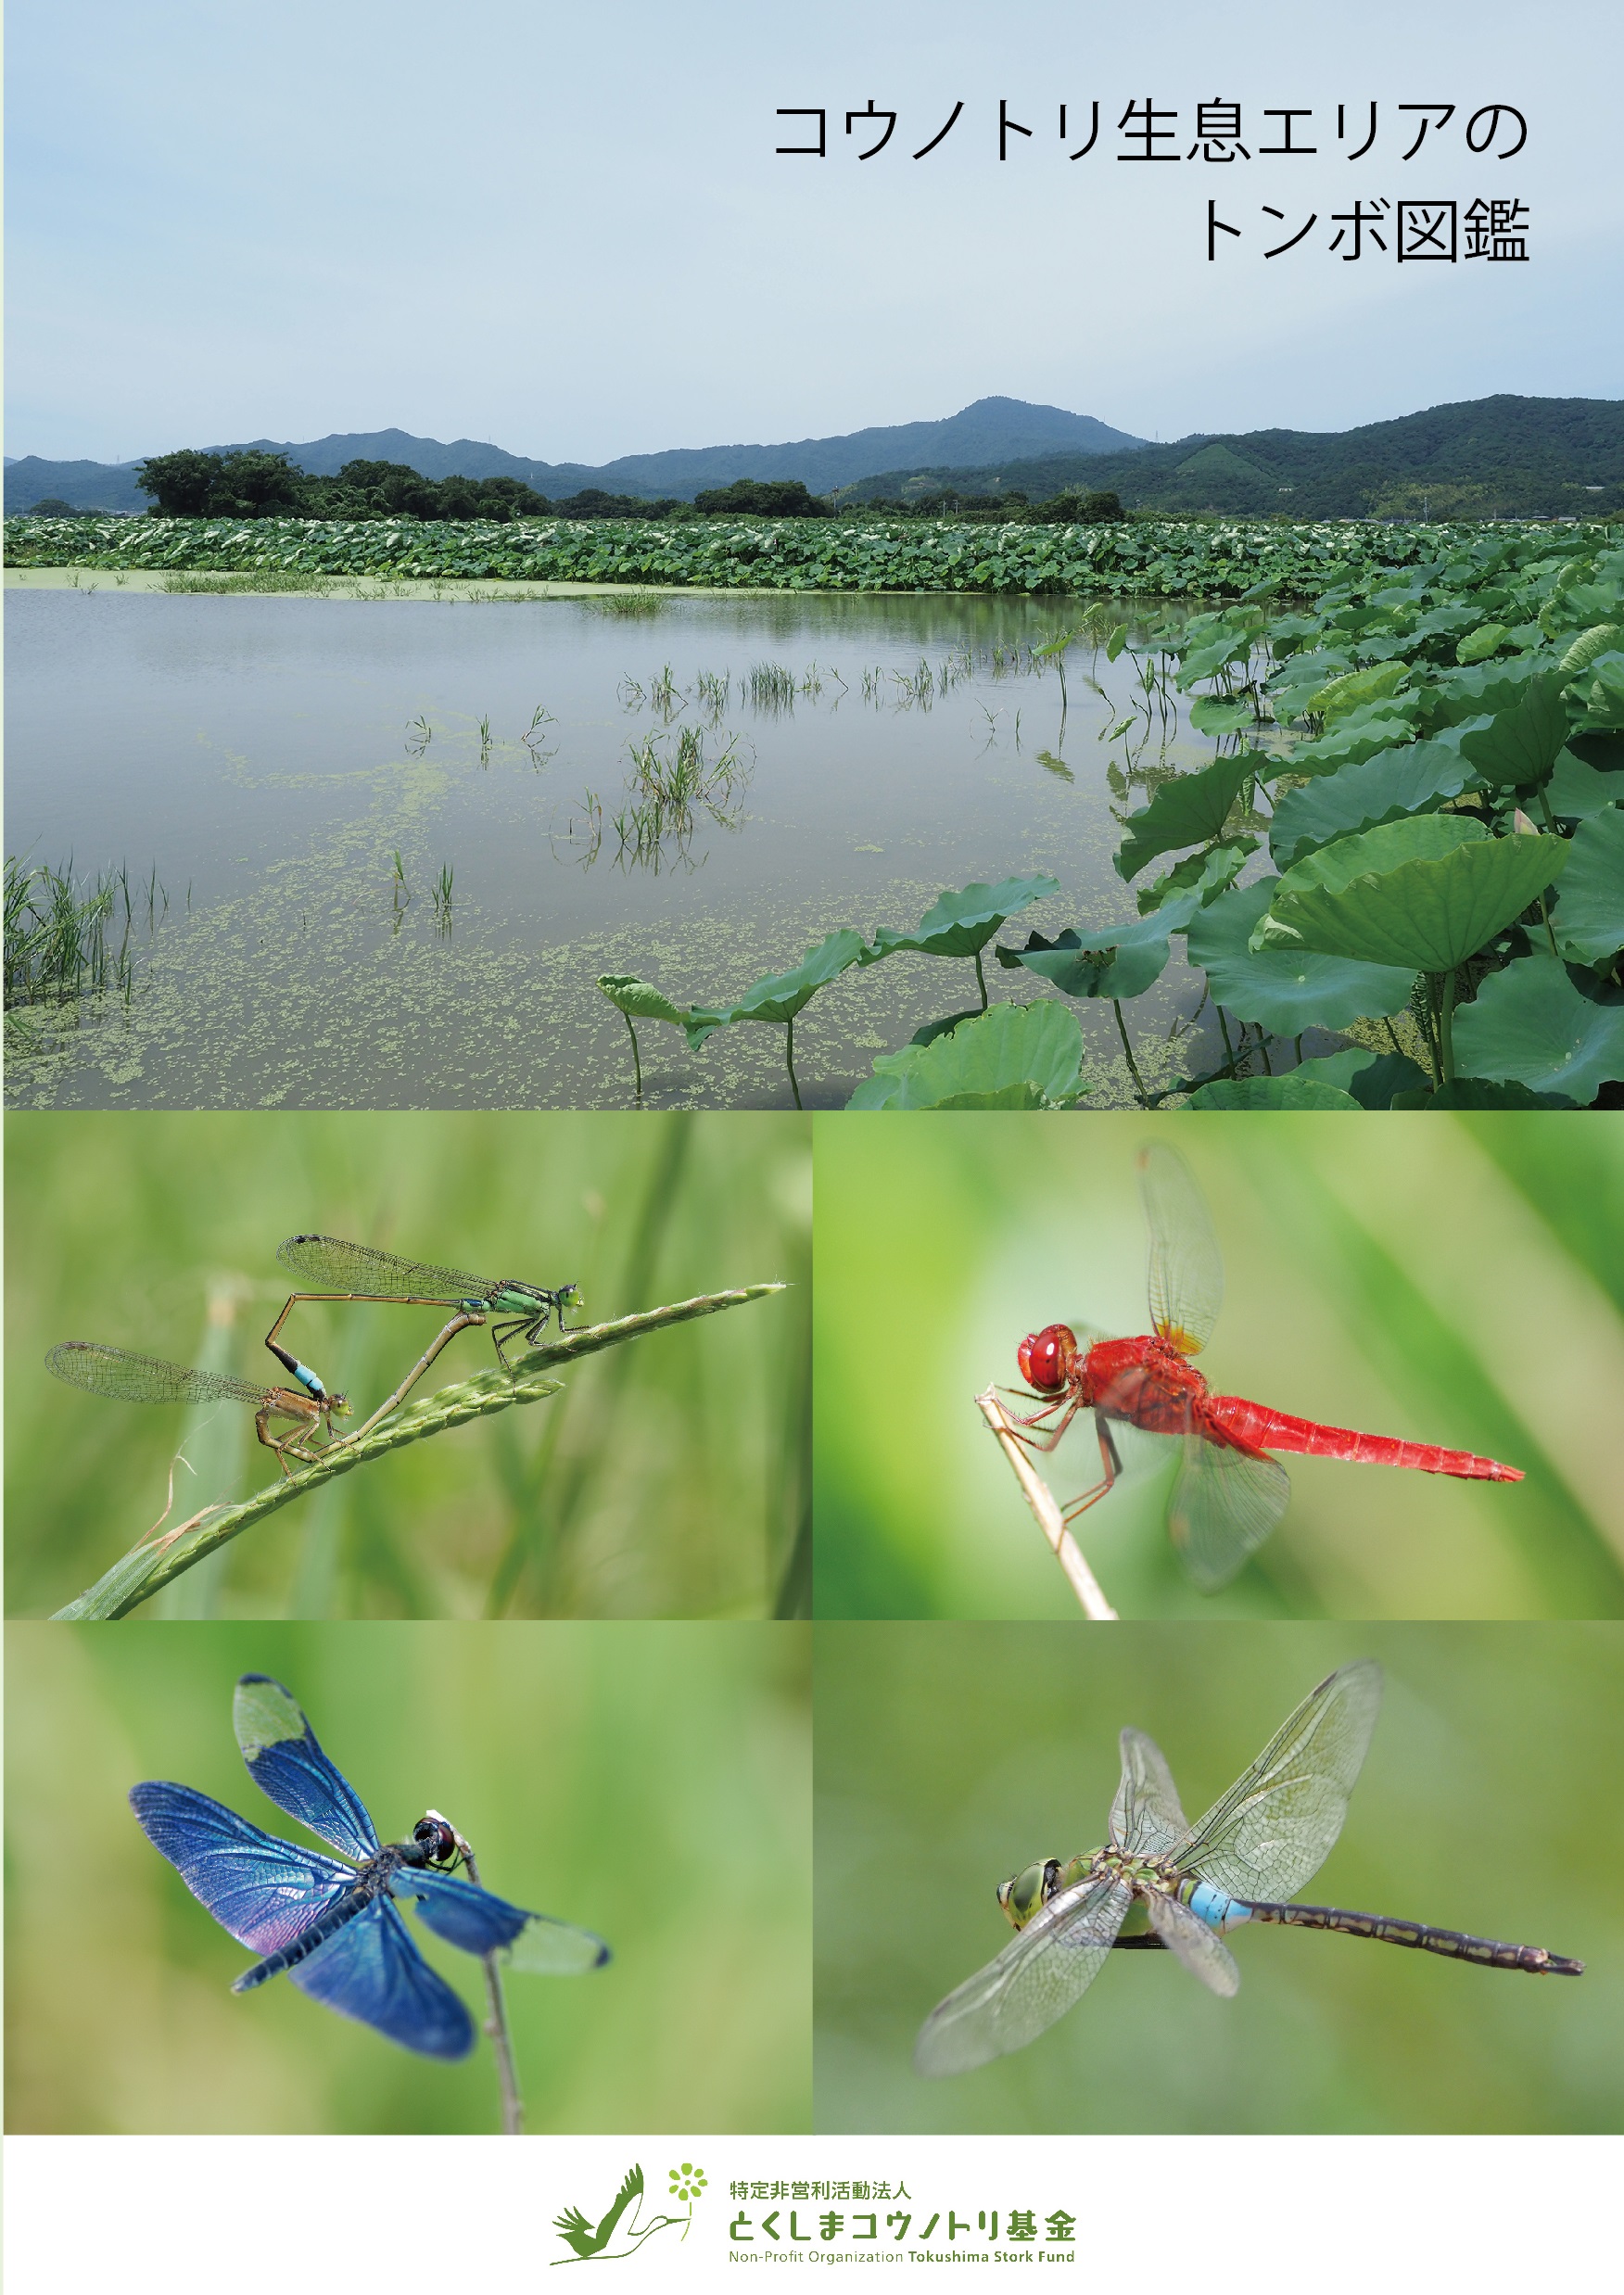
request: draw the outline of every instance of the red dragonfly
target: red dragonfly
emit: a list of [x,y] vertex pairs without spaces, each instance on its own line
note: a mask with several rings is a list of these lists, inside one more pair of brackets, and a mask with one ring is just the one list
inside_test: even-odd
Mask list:
[[1288,1474],[1267,1452],[1276,1450],[1494,1481],[1519,1481],[1522,1471],[1463,1451],[1360,1433],[1288,1415],[1242,1399],[1214,1394],[1189,1360],[1205,1345],[1217,1318],[1223,1289],[1222,1262],[1210,1215],[1194,1179],[1176,1152],[1160,1141],[1139,1150],[1138,1164],[1150,1236],[1148,1296],[1154,1336],[1119,1340],[1056,1323],[1024,1338],[1018,1351],[1019,1367],[1031,1390],[1021,1398],[1042,1405],[1029,1415],[1006,1414],[1030,1449],[1052,1452],[1078,1413],[1092,1411],[1103,1467],[1102,1479],[1062,1510],[1069,1522],[1109,1492],[1123,1468],[1115,1426],[1140,1430],[1161,1448],[1182,1445],[1182,1463],[1169,1505],[1169,1530],[1192,1579],[1204,1591],[1214,1591],[1231,1579],[1283,1515],[1290,1496]]

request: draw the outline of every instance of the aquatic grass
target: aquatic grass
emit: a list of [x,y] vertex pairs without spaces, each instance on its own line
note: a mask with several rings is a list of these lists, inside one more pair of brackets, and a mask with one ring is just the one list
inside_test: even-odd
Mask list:
[[71,858],[61,868],[28,867],[26,859],[7,855],[4,864],[4,1001],[6,1008],[68,1001],[111,992],[129,999],[133,988],[137,919],[142,916],[149,942],[171,906],[153,867],[146,886],[132,888],[127,865],[75,881]]
[[781,717],[793,715],[798,686],[794,673],[780,664],[764,663],[754,666],[746,678],[741,678],[741,696],[747,696],[750,706],[759,715],[769,717]]

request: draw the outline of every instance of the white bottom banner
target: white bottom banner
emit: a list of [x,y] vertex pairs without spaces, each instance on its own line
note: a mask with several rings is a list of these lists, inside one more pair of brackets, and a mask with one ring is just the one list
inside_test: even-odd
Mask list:
[[556,2270],[614,2264],[610,2284],[708,2288],[791,2273],[910,2275],[920,2267],[996,2275],[1174,2278],[1208,2295],[1257,2295],[1261,2287],[1356,2288],[1375,2279],[1386,2294],[1471,2285],[1478,2293],[1565,2283],[1607,2258],[1622,2161],[1618,2138],[654,2137],[496,2138],[9,2137],[6,2144],[6,2265],[9,2295],[283,2295],[316,2273],[336,2288],[426,2271],[451,2284],[536,2289]]

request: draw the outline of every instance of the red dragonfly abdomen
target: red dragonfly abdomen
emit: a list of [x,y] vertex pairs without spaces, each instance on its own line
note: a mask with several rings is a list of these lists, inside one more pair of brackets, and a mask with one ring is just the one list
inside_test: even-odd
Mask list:
[[1281,1414],[1240,1398],[1209,1395],[1198,1408],[1197,1418],[1218,1438],[1249,1449],[1301,1452],[1352,1463],[1378,1464],[1464,1478],[1507,1480],[1523,1479],[1523,1471],[1469,1452],[1326,1426]]

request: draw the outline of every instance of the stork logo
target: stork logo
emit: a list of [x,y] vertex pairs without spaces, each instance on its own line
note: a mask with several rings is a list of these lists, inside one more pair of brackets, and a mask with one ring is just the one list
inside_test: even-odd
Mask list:
[[631,2255],[656,2233],[677,2228],[685,2240],[692,2220],[693,2205],[707,2185],[703,2170],[687,2162],[667,2171],[671,2202],[682,2204],[683,2213],[656,2212],[644,2220],[645,2189],[642,2168],[637,2163],[628,2172],[608,2208],[595,2225],[577,2207],[569,2207],[554,2220],[559,2237],[574,2252],[552,2260],[554,2265],[604,2260],[620,2260]]

